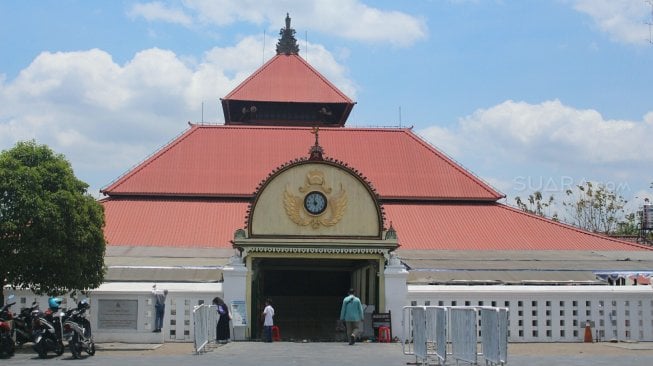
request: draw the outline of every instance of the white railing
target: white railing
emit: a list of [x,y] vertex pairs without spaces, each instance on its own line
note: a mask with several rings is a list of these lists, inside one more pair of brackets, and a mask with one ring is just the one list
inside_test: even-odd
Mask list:
[[206,352],[208,347],[212,344],[215,344],[216,336],[216,328],[218,317],[217,309],[215,305],[209,305],[203,304],[194,307],[193,312],[194,336],[194,345],[196,353]]

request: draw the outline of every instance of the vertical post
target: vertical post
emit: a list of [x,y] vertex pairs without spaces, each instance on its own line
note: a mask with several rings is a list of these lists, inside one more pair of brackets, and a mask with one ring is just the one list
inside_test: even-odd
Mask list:
[[[401,328],[401,317],[397,315],[402,313],[402,310],[406,303],[408,294],[406,281],[408,276],[408,272],[396,257],[392,255],[383,272],[379,271],[380,281],[379,285],[380,311],[383,309],[387,312],[389,311],[396,315],[391,317],[391,322],[393,330],[393,334]],[[384,267],[383,257],[380,261],[380,268]]]
[[247,327],[234,327],[233,332],[233,340],[246,340],[251,324],[251,315],[249,311],[249,304],[251,297],[251,258],[247,257],[247,267],[242,261],[240,257],[235,256],[230,259],[229,264],[223,268],[223,295],[225,303],[228,305],[234,300],[245,301],[247,310]]

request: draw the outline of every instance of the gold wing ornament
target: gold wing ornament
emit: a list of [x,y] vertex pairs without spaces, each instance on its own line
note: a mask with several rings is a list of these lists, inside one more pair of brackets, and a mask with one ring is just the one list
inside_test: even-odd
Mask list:
[[310,225],[313,229],[318,229],[321,225],[327,227],[333,226],[339,222],[345,214],[348,202],[348,198],[346,192],[341,186],[338,194],[328,197],[327,212],[330,214],[327,216],[323,213],[317,216],[309,216],[302,214],[304,207],[302,198],[294,195],[286,188],[283,200],[285,210],[288,217],[296,224],[302,226]]
[[341,184],[340,190],[337,194],[329,198],[328,202],[328,206],[330,213],[330,217],[325,217],[320,220],[320,224],[328,227],[337,224],[341,220],[345,213],[347,207],[348,199],[345,191]]
[[301,216],[300,209],[304,206],[301,198],[294,195],[288,191],[288,187],[284,192],[284,206],[287,216],[296,224],[301,226],[305,226],[309,224],[311,220],[307,218]]

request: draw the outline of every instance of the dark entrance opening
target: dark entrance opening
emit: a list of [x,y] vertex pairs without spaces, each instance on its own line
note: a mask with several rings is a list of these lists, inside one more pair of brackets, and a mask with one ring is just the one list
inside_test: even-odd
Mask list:
[[274,322],[280,329],[282,340],[295,341],[332,341],[344,339],[344,332],[337,330],[342,300],[352,286],[353,273],[359,268],[369,265],[367,261],[346,260],[302,259],[286,259],[267,258],[254,260],[255,275],[252,287],[252,307],[255,321],[252,325],[253,338],[261,339],[263,319],[261,315],[266,298],[271,298],[275,311]]

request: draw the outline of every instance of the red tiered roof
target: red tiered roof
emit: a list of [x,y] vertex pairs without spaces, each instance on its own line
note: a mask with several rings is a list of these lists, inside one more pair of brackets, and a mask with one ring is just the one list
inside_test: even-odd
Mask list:
[[[309,128],[295,127],[250,127],[193,125],[188,131],[127,174],[103,190],[108,195],[140,195],[228,197],[250,197],[260,182],[278,166],[292,159],[306,156],[314,138]],[[323,128],[320,132],[320,145],[324,148],[325,156],[343,161],[367,176],[383,199],[457,200],[495,201],[503,196],[418,137],[409,129]]]
[[[280,165],[293,159],[306,156],[314,137],[308,128],[292,127],[250,127],[193,125],[188,131],[104,190],[110,197],[103,201],[106,215],[105,234],[110,245],[183,247],[190,248],[229,248],[235,230],[244,226],[248,201],[259,183]],[[402,250],[558,250],[619,251],[650,250],[642,246],[594,234],[523,212],[495,202],[501,195],[418,137],[409,129],[320,128],[320,144],[328,157],[343,161],[366,176],[375,187],[384,203],[387,219],[397,231]]]
[[[393,204],[384,204],[387,219],[397,231],[402,250],[440,250],[485,251],[496,250],[543,251],[638,251],[651,249],[638,245],[591,233],[522,212],[498,203],[481,204],[459,203],[415,204]],[[205,199],[149,199],[114,198],[103,201],[106,217],[105,235],[110,246],[150,246],[196,248],[230,248],[235,229],[244,227],[247,206],[245,202],[214,201]]]
[[386,215],[398,233],[401,249],[426,250],[450,250],[473,251],[498,250],[511,251],[539,251],[543,250],[564,251],[574,250],[589,251],[630,251],[651,250],[648,247],[592,233],[544,218],[526,213],[520,210],[498,203],[482,204],[470,203],[412,204],[384,204]]
[[226,96],[222,100],[262,101],[271,102],[316,103],[336,103],[353,104],[352,100],[339,90],[301,57],[296,54],[278,54],[267,62]]

